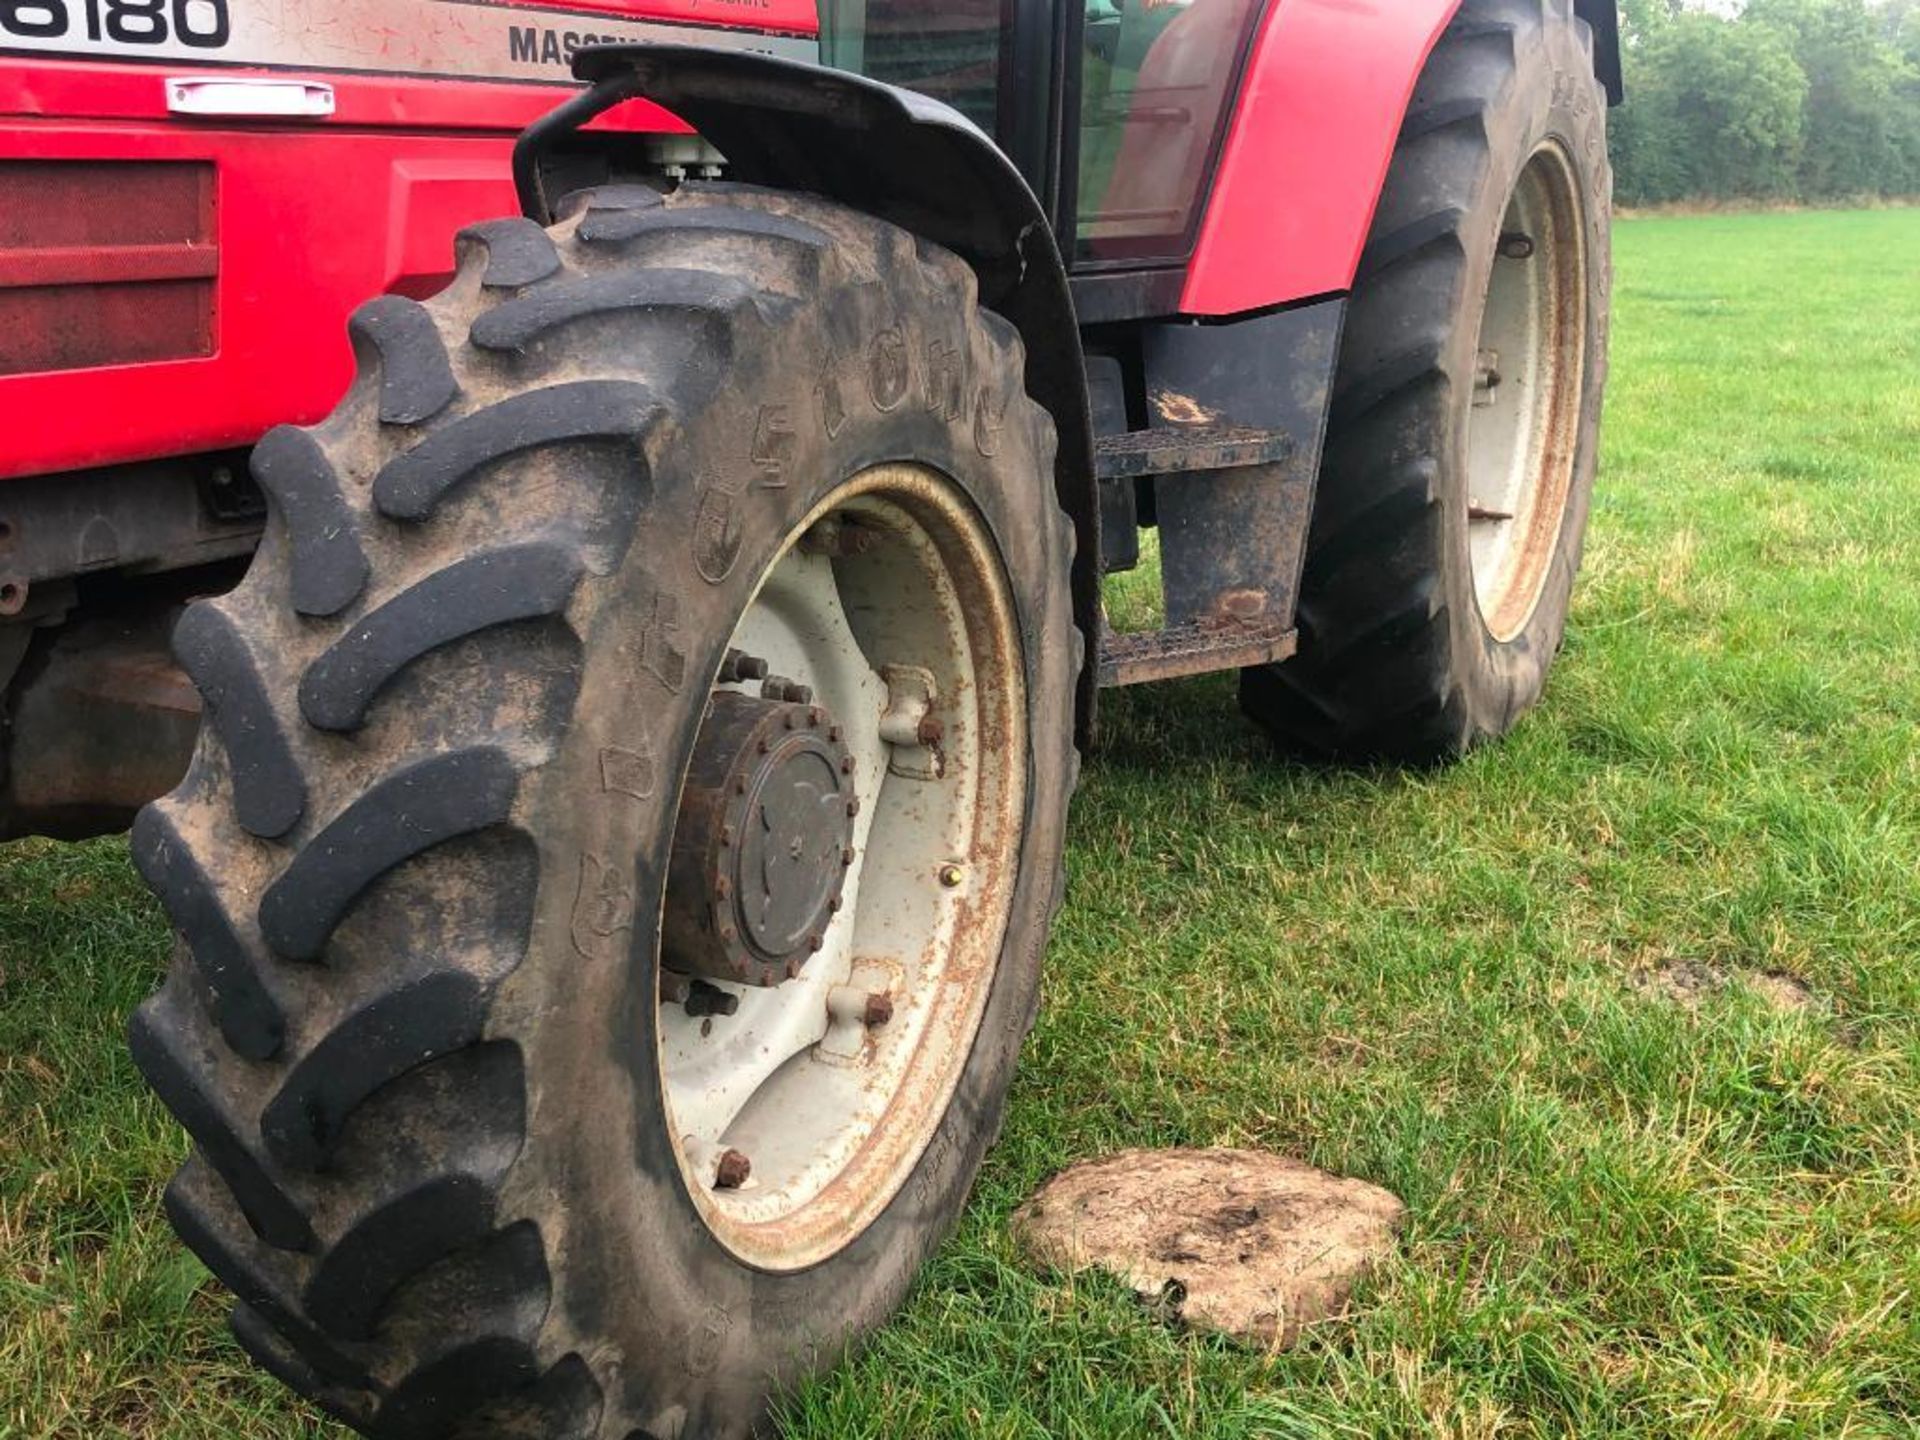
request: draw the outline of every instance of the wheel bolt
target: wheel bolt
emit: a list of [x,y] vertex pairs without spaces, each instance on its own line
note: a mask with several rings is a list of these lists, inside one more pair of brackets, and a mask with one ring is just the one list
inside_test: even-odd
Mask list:
[[801,540],[800,547],[804,553],[832,557],[841,557],[866,553],[879,539],[874,532],[840,516],[829,516],[812,527]]
[[743,1185],[750,1176],[752,1168],[750,1159],[745,1153],[730,1147],[722,1153],[717,1162],[713,1184],[715,1189],[724,1190],[736,1189]]
[[732,1016],[739,1008],[739,997],[723,990],[697,977],[691,983],[683,1003],[686,1015],[696,1018],[710,1016]]
[[828,995],[829,1013],[836,1021],[855,1022],[868,1029],[884,1026],[893,1018],[894,1004],[891,994],[885,991],[866,991],[854,986],[837,986]]
[[779,702],[803,705],[811,705],[814,691],[809,686],[795,682],[785,677],[769,675],[763,681],[761,687],[762,698]]
[[719,683],[733,683],[749,680],[762,680],[767,676],[769,668],[766,660],[737,649],[728,649],[717,678]]

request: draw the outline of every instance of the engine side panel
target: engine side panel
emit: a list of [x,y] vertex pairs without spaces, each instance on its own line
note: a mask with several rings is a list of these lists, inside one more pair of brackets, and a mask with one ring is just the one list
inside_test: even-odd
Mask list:
[[[344,320],[357,304],[379,293],[430,294],[453,272],[453,236],[464,224],[517,211],[509,170],[513,137],[569,93],[573,53],[594,40],[673,37],[715,47],[814,55],[813,0],[776,0],[714,21],[696,0],[570,0],[565,5],[464,4],[449,0],[347,0],[314,24],[317,7],[294,0],[165,9],[221,26],[184,41],[174,29],[106,24],[129,7],[117,0],[53,0],[39,7],[0,7],[0,427],[0,477],[57,473],[246,445],[277,421],[313,421],[331,409],[352,373]],[[311,83],[331,108],[295,115],[193,111],[177,93],[181,81],[203,93],[237,80]],[[685,125],[639,101],[604,119],[609,128],[683,133]]]
[[[0,456],[0,476],[43,473],[249,444],[275,422],[316,420],[336,402],[352,371],[343,319],[360,301],[391,288],[425,294],[453,272],[452,235],[461,225],[514,210],[506,137],[194,131],[143,125],[54,124],[0,136],[1,152],[16,179],[42,164],[71,183],[93,163],[107,179],[126,164],[218,174],[212,254],[203,256],[212,288],[198,322],[209,332],[168,359],[157,349],[165,335],[143,350],[136,327],[170,325],[172,311],[148,304],[122,318],[116,354],[75,355],[68,367],[0,376],[0,408],[10,440]],[[100,265],[113,263],[115,246],[100,245]],[[150,288],[164,291],[189,282],[161,281]]]
[[1409,98],[1430,52],[1458,8],[1459,0],[1272,0],[1248,64],[1187,274],[1179,309],[1199,316],[1224,316],[1343,291],[1351,285]]

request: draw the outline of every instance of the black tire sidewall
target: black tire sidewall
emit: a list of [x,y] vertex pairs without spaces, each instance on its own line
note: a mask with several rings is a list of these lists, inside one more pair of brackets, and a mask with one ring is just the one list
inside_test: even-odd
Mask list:
[[[1574,21],[1549,17],[1517,46],[1515,81],[1489,118],[1490,165],[1480,206],[1469,216],[1462,234],[1466,257],[1464,309],[1448,344],[1447,368],[1456,379],[1443,484],[1440,575],[1448,616],[1454,687],[1464,703],[1468,737],[1503,734],[1544,689],[1546,676],[1564,635],[1575,577],[1580,564],[1597,463],[1607,352],[1607,320],[1611,280],[1610,238],[1611,180],[1605,141],[1605,104]],[[1587,298],[1582,392],[1571,478],[1552,560],[1528,622],[1512,638],[1502,642],[1487,628],[1476,596],[1469,536],[1468,419],[1481,313],[1497,253],[1507,203],[1525,166],[1542,144],[1559,144],[1575,177],[1584,230]]]
[[[878,283],[843,285],[768,321],[765,342],[736,347],[722,393],[658,446],[640,536],[595,613],[574,729],[529,806],[544,874],[530,956],[500,995],[493,1025],[521,1045],[529,1084],[529,1139],[503,1204],[540,1225],[553,1274],[554,1304],[542,1347],[583,1354],[610,1382],[608,1400],[655,1434],[734,1434],[756,1422],[770,1388],[830,1362],[852,1336],[890,1314],[960,1211],[999,1115],[1018,1049],[1034,1015],[1042,949],[1055,902],[1071,768],[1072,662],[1069,539],[1052,496],[1034,482],[1052,472],[1051,422],[1019,392],[1018,375],[991,374],[993,354],[953,262],[929,267],[902,236],[882,257]],[[668,1133],[656,1059],[657,927],[678,792],[711,682],[736,624],[784,538],[825,498],[869,466],[903,459],[941,471],[969,497],[1001,554],[1022,639],[1029,743],[1024,844],[999,968],[956,1094],[905,1185],[876,1221],[843,1252],[805,1271],[775,1275],[745,1266],[709,1232],[686,1190]],[[736,508],[742,544],[718,581],[715,555],[696,553],[702,508],[718,485]],[[775,406],[795,437],[779,486],[767,486],[748,458],[757,424]],[[927,396],[925,357],[941,345],[970,359],[960,412]],[[603,756],[611,747],[648,760],[657,781],[645,798],[605,790]],[[906,354],[913,380],[897,397],[892,368]]]

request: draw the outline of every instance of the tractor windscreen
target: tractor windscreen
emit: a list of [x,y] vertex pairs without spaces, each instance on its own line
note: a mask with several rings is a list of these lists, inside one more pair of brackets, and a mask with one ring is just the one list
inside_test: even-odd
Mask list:
[[1002,56],[1003,0],[941,0],[819,0],[820,51],[822,63],[926,94],[955,107],[991,136],[997,134],[996,114]]
[[1226,103],[1236,82],[1258,0],[1087,0],[1082,63],[1077,245],[1079,259],[1133,260],[1174,257],[1186,253],[1197,206],[1205,192]]

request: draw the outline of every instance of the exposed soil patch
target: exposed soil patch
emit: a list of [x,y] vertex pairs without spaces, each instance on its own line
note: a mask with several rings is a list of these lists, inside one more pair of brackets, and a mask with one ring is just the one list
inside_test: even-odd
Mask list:
[[1688,1009],[1698,1009],[1704,1002],[1738,984],[1749,989],[1771,1008],[1782,1013],[1808,1013],[1822,1008],[1822,1001],[1804,982],[1783,972],[1733,972],[1701,960],[1681,959],[1629,976],[1629,983],[1642,993],[1677,1003]]
[[1747,975],[1743,982],[1764,1000],[1771,1008],[1784,1013],[1798,1013],[1814,1011],[1823,1008],[1821,1000],[1804,982],[1786,973],[1767,972]]
[[1630,985],[1643,994],[1672,1001],[1690,1009],[1696,1009],[1710,997],[1723,992],[1728,983],[1727,972],[1704,961],[1684,959],[1669,962],[1654,969],[1634,972],[1629,978]]
[[1292,1344],[1304,1326],[1340,1313],[1356,1279],[1392,1249],[1406,1211],[1403,1202],[1379,1186],[1329,1174],[1297,1160],[1255,1151],[1220,1149],[1130,1150],[1073,1166],[1048,1182],[1014,1217],[1015,1234],[1035,1262],[1060,1272],[1099,1267],[1119,1276],[1142,1297],[1185,1323],[1276,1349]]

